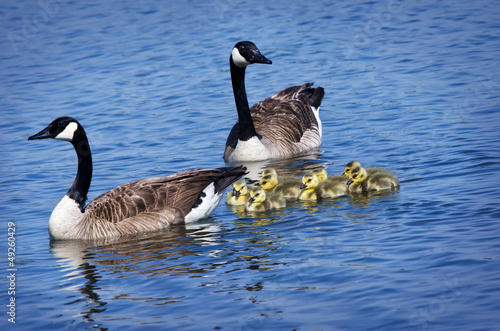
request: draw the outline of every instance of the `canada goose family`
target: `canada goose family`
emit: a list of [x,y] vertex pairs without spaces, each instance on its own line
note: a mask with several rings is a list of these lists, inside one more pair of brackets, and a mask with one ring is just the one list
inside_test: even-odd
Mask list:
[[290,157],[321,146],[322,127],[319,115],[319,110],[324,94],[324,89],[320,87],[312,88],[313,83],[308,83],[298,86],[289,87],[261,101],[249,108],[245,87],[245,71],[247,66],[254,63],[272,64],[272,62],[262,55],[254,43],[247,41],[240,41],[234,47],[230,56],[230,68],[233,90],[238,116],[238,120],[233,127],[228,137],[224,153],[224,161],[254,161]]
[[249,193],[247,184],[246,184],[245,180],[241,179],[240,179],[233,183],[233,189],[227,194],[226,203],[227,205],[234,206],[244,206],[250,197],[249,198]]
[[300,192],[300,187],[301,183],[300,178],[296,177],[288,177],[278,178],[277,171],[273,168],[269,168],[262,171],[260,183],[259,184],[266,192],[270,192],[282,195],[286,199],[297,199]]
[[77,154],[78,160],[78,168],[75,180],[65,196],[54,209],[49,220],[49,234],[54,239],[95,239],[115,237],[164,229],[170,225],[193,221],[207,217],[212,213],[222,197],[225,189],[245,174],[245,167],[236,167],[189,170],[166,177],[145,179],[119,186],[99,196],[85,206],[92,175],[92,157],[86,133],[78,121],[70,117],[62,117],[55,120],[40,132],[28,138],[28,140],[52,138],[71,142]]
[[391,172],[387,170],[375,168],[373,171],[368,171],[371,169],[366,169],[361,166],[356,166],[350,171],[349,180],[347,183],[348,187],[348,192],[357,193],[388,190],[393,191],[399,189],[399,182],[396,176]]
[[326,181],[320,182],[318,176],[312,171],[305,174],[302,178],[302,183],[300,187],[301,191],[298,197],[299,200],[316,200],[330,198],[335,198],[346,194],[347,186],[347,178],[341,175],[329,177]]
[[245,210],[249,212],[260,212],[278,209],[285,208],[286,206],[286,200],[282,196],[274,194],[275,195],[267,195],[265,191],[262,187],[258,186],[250,190],[250,197],[245,206]]

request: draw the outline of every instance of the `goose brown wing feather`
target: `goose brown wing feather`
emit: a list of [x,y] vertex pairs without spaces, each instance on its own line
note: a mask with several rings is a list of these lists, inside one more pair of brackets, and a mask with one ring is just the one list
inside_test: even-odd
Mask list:
[[[267,112],[257,121],[253,121],[257,132],[267,132],[271,133],[269,139],[293,142],[299,142],[306,131],[314,128],[318,129],[318,123],[311,108],[310,99],[313,94],[314,96],[315,89],[307,88],[313,84],[311,82],[303,85],[288,88],[278,93],[272,97],[264,100],[253,107],[259,108],[268,108]],[[259,114],[264,113],[260,110]],[[269,102],[268,99],[274,99]]]
[[183,217],[189,213],[203,191],[210,183],[215,182],[216,188],[219,182],[224,182],[219,190],[223,190],[244,173],[244,169],[238,167],[233,169],[227,168],[190,170],[178,173],[168,177],[144,179],[117,187],[101,195],[95,199],[85,208],[90,217],[116,223],[134,217],[148,216],[145,214],[167,214],[174,210],[180,211],[174,218]]
[[[272,133],[273,139],[278,139],[282,141],[299,142],[305,131],[311,129],[318,125],[310,106],[319,107],[324,94],[324,89],[320,87],[314,88],[310,88],[315,83],[306,83],[302,85],[289,87],[257,103],[251,107],[250,111],[254,125],[258,134]],[[229,135],[226,145],[235,148],[238,140],[239,126],[239,122],[236,122]]]

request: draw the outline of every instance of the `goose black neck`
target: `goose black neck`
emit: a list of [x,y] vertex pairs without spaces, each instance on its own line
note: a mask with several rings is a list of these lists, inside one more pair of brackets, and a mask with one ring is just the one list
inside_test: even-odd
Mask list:
[[250,112],[245,87],[245,68],[240,68],[234,64],[231,55],[230,62],[230,67],[233,90],[235,101],[236,106],[238,114],[239,126],[239,140],[246,141],[255,136],[258,136],[254,126]]
[[75,132],[75,136],[71,142],[77,154],[78,160],[78,168],[76,177],[73,184],[67,193],[67,195],[78,203],[81,211],[84,212],[85,202],[87,199],[87,194],[90,186],[92,175],[92,160],[91,153],[87,137],[85,131],[81,128]]

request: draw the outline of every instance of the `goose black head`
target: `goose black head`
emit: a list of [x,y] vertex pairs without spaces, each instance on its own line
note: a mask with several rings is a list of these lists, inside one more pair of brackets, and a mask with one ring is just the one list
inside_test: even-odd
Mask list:
[[259,51],[255,44],[249,41],[239,41],[234,47],[231,54],[231,59],[234,64],[239,67],[243,68],[251,64],[256,63],[272,64],[272,61],[268,59],[263,55]]
[[68,117],[62,117],[55,120],[51,123],[44,129],[38,133],[29,137],[28,140],[43,139],[49,138],[68,141],[72,142],[75,136],[75,132],[81,128],[80,124],[74,118]]

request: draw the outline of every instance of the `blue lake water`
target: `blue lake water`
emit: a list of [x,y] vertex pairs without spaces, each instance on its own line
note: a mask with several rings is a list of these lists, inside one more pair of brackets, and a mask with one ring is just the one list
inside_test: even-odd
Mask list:
[[[0,326],[23,330],[73,329],[278,330],[493,330],[500,326],[500,62],[500,7],[496,1],[320,1],[306,3],[302,1],[84,1],[29,0],[0,2],[0,192],[0,209],[2,225],[0,303],[3,308]],[[26,141],[58,116],[75,116],[87,129],[94,158],[94,174],[89,199],[119,185],[139,179],[167,175],[190,168],[224,166],[222,155],[227,135],[236,118],[228,65],[230,50],[238,40],[253,40],[273,65],[252,65],[247,71],[247,92],[251,104],[288,86],[313,81],[327,91],[322,105],[323,143],[320,156],[274,164],[292,173],[314,164],[325,164],[330,174],[340,173],[347,162],[357,159],[366,165],[392,169],[402,181],[399,193],[377,197],[341,198],[316,204],[291,203],[288,208],[258,217],[234,212],[221,203],[209,219],[144,238],[134,238],[112,243],[51,242],[46,229],[50,213],[69,188],[76,172],[76,158],[70,144],[58,141]],[[15,295],[9,295],[8,228],[15,228]],[[15,326],[8,321],[8,302],[15,297]]]

